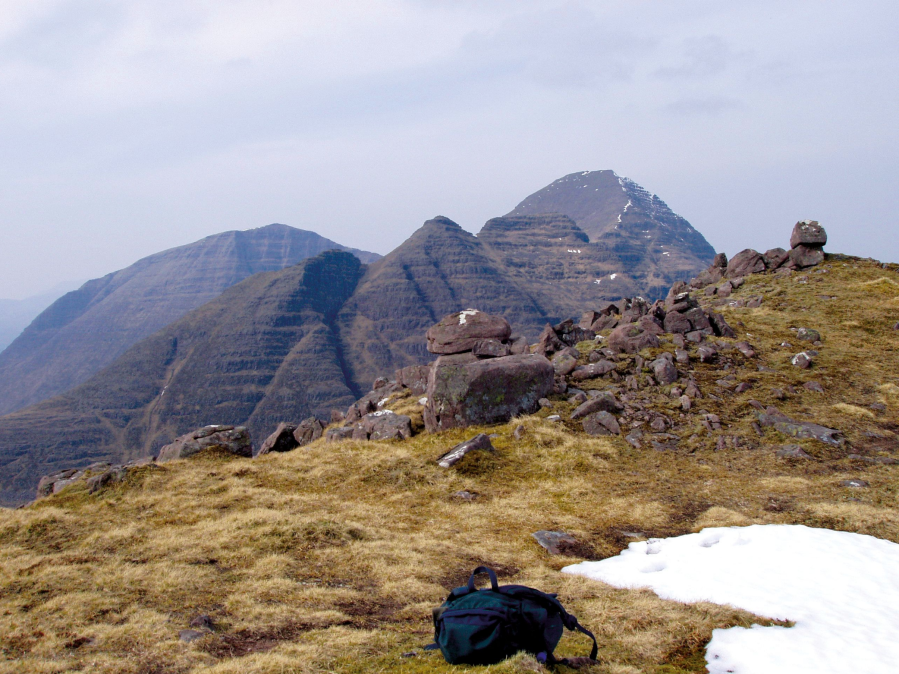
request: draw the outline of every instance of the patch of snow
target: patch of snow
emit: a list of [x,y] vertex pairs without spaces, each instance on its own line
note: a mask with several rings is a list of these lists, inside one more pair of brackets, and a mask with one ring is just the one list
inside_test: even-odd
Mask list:
[[754,525],[746,527],[707,528],[698,533],[667,539],[633,543],[618,557],[564,567],[563,572],[583,576],[623,588],[652,588],[661,598],[684,602],[706,601],[731,605],[765,617],[796,622],[794,628],[753,626],[714,630],[706,652],[709,674],[843,674],[849,672],[884,674],[895,672],[899,661],[896,609],[899,601],[899,544],[865,535],[796,525]]
[[632,201],[629,199],[627,204],[625,205],[624,210],[623,212],[626,213],[628,208],[631,206],[632,206]]
[[597,279],[593,282],[596,284],[601,284],[601,279]]
[[480,312],[477,311],[479,310],[470,309],[459,312],[459,324],[461,325],[466,323],[468,316],[473,316]]
[[582,251],[579,249],[568,249],[567,252],[571,253],[575,253],[580,254]]
[[621,223],[622,221],[622,217],[620,213],[618,216],[618,222]]
[[372,416],[382,416],[394,414],[394,412],[390,410],[382,410],[371,413]]
[[668,256],[666,255],[671,255],[669,254],[671,253],[666,251],[661,254]]
[[617,277],[617,273],[614,273],[610,275],[610,279],[613,280]]
[[423,397],[418,400],[418,403],[423,406],[427,404],[428,400],[428,398],[427,397]]

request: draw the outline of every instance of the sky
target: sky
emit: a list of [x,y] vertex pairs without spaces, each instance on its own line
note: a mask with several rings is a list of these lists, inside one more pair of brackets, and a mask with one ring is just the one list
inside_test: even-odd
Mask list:
[[340,2],[292,0],[0,0],[0,298],[19,299],[122,268],[144,256],[226,230],[248,229],[278,222],[317,232],[343,244],[387,254],[430,217],[444,214],[472,232],[555,179],[574,171],[612,169],[657,194],[725,253],[785,246],[797,220],[818,219],[829,233],[828,250],[899,262],[899,4],[892,0],[728,0],[344,0]]

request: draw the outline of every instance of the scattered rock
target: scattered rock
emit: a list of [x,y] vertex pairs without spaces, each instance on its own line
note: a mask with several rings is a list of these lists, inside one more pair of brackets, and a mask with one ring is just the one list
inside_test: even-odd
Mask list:
[[581,381],[605,375],[616,370],[617,365],[607,360],[600,360],[599,362],[590,364],[585,366],[577,367],[570,375],[570,379],[577,381]]
[[466,441],[457,445],[438,458],[437,462],[440,467],[449,468],[459,462],[464,456],[473,451],[496,451],[487,435],[482,433],[477,435]]
[[643,433],[638,429],[633,431],[625,436],[625,440],[631,445],[637,449],[640,449],[642,446],[642,441]]
[[560,422],[561,420],[561,416],[557,414],[553,415],[551,415],[546,418],[547,421],[554,422]]
[[767,267],[763,256],[755,250],[749,249],[745,249],[732,258],[728,264],[726,272],[727,277],[745,276],[766,271]]
[[583,418],[601,411],[608,412],[619,412],[624,408],[619,401],[610,392],[601,392],[601,393],[580,405],[572,413],[570,419],[575,420]]
[[697,353],[702,363],[708,363],[713,361],[717,356],[717,350],[710,346],[700,346],[697,351]]
[[249,432],[245,426],[210,425],[179,437],[170,444],[163,447],[160,452],[156,462],[161,463],[171,460],[187,458],[205,449],[216,448],[222,449],[238,456],[249,457],[253,455],[252,444]]
[[545,398],[541,398],[538,402],[538,404],[540,408],[544,408],[551,409],[553,406],[553,404],[549,399]]
[[297,429],[297,425],[281,422],[276,429],[263,443],[256,454],[257,457],[273,452],[288,452],[298,447],[300,443],[295,439],[294,434]]
[[194,615],[189,622],[189,627],[196,629],[214,630],[214,621],[209,615],[205,614]]
[[658,337],[639,325],[633,324],[629,325],[623,325],[614,329],[607,340],[608,347],[618,352],[632,353],[636,353],[645,348],[653,348],[659,346],[659,342]]
[[802,369],[807,369],[811,367],[812,363],[812,359],[810,355],[806,352],[802,352],[795,355],[791,360],[791,364]]
[[352,437],[357,440],[370,440],[374,441],[387,440],[400,440],[412,437],[411,418],[405,415],[396,414],[390,410],[381,410],[366,415],[355,425]]
[[778,247],[767,251],[763,256],[767,267],[770,270],[775,270],[780,268],[789,259],[789,252],[782,248]]
[[681,408],[684,412],[690,411],[692,405],[692,401],[690,397],[686,395],[682,395],[679,399],[680,404]]
[[577,540],[568,534],[563,532],[542,530],[531,534],[537,542],[552,555],[562,554],[566,546],[573,546],[577,545]]
[[808,454],[799,445],[791,444],[787,444],[776,450],[776,456],[779,458],[802,459],[811,459],[812,457]]
[[328,430],[325,437],[327,442],[334,442],[343,440],[352,439],[354,431],[353,426],[344,426],[346,427],[333,428]]
[[840,481],[840,486],[852,488],[866,488],[870,486],[868,482],[860,479],[849,479]]
[[667,385],[676,381],[678,377],[677,371],[671,360],[664,358],[659,358],[652,362],[650,366],[656,379],[660,385]]
[[554,390],[554,370],[552,364],[541,355],[522,354],[490,359],[464,364],[441,364],[439,359],[432,372],[427,392],[428,401],[424,408],[424,423],[429,432],[464,426],[502,423],[520,414],[534,413],[538,406],[538,401]]
[[802,327],[798,329],[796,335],[797,339],[804,341],[815,342],[820,341],[821,337],[820,333],[816,330],[811,329]]
[[188,629],[179,631],[179,640],[186,643],[190,643],[197,640],[202,638],[208,634],[208,632],[191,629]]
[[824,389],[822,385],[815,381],[810,381],[803,384],[803,388],[807,389],[807,390],[820,393],[824,393]]
[[457,498],[456,499],[470,502],[475,500],[478,498],[478,494],[474,493],[464,490],[453,493],[453,498]]
[[324,426],[317,418],[313,416],[302,421],[296,428],[293,435],[298,447],[304,446],[320,438],[324,431]]
[[800,439],[814,439],[833,446],[842,446],[845,442],[840,431],[809,422],[799,422],[788,417],[773,407],[768,407],[764,413],[758,413],[758,421],[762,427],[772,427],[785,434]]
[[747,341],[741,341],[734,344],[735,348],[741,352],[745,357],[749,358],[753,358],[757,355],[755,350],[753,348]]
[[554,370],[557,375],[569,375],[577,366],[577,358],[566,351],[563,351],[558,353],[553,357],[552,362]]
[[590,435],[618,435],[621,431],[620,426],[614,416],[608,412],[604,411],[600,411],[590,415],[583,420],[582,425],[585,432]]

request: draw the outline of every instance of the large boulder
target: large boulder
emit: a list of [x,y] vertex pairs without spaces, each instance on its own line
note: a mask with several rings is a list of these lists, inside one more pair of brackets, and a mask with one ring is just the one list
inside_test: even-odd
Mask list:
[[824,252],[822,248],[818,247],[812,247],[802,244],[798,245],[789,252],[789,260],[787,264],[797,269],[803,269],[817,265],[824,261]]
[[320,438],[324,431],[324,425],[314,416],[306,419],[299,424],[294,431],[293,435],[298,447],[306,445]]
[[441,456],[437,460],[439,466],[445,468],[450,468],[461,460],[464,456],[473,451],[496,451],[487,435],[482,433],[464,442],[457,445]]
[[752,249],[745,249],[732,258],[728,264],[726,274],[729,277],[738,277],[747,276],[751,274],[764,272],[767,268],[763,255]]
[[823,227],[821,227],[817,221],[809,220],[796,222],[790,240],[790,245],[793,250],[800,245],[812,247],[823,247],[827,242],[827,234]]
[[539,408],[538,401],[551,393],[554,386],[554,367],[545,357],[535,354],[522,354],[467,363],[446,362],[441,357],[432,369],[426,394],[428,399],[424,409],[424,421],[427,430],[431,432],[457,427],[502,423],[519,414],[535,412]]
[[503,342],[507,341],[511,335],[511,326],[505,318],[488,314],[474,309],[470,309],[446,316],[438,323],[430,328],[426,334],[428,351],[437,354],[452,354],[471,351],[479,340],[494,339]]
[[632,353],[636,353],[645,348],[658,347],[660,343],[657,336],[639,324],[628,324],[619,326],[613,330],[607,340],[608,349],[609,348],[619,352]]
[[171,460],[187,458],[205,449],[214,448],[222,449],[238,456],[249,457],[253,455],[251,438],[247,428],[240,426],[236,427],[227,425],[210,425],[179,437],[170,444],[163,447],[160,452],[156,462],[161,463]]

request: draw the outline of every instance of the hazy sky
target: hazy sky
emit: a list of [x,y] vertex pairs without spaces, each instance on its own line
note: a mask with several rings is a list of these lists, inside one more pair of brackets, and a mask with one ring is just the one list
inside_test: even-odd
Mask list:
[[277,222],[313,230],[347,245],[386,253],[434,214],[447,215],[472,231],[558,177],[578,170],[613,169],[656,193],[704,234],[715,248],[732,254],[743,248],[785,246],[795,221],[815,217],[829,230],[829,250],[899,261],[899,4],[894,0],[605,0],[564,2],[537,0],[294,0],[0,0],[0,298],[18,298],[42,292],[63,281],[101,276],[148,254],[228,229],[246,229]]

